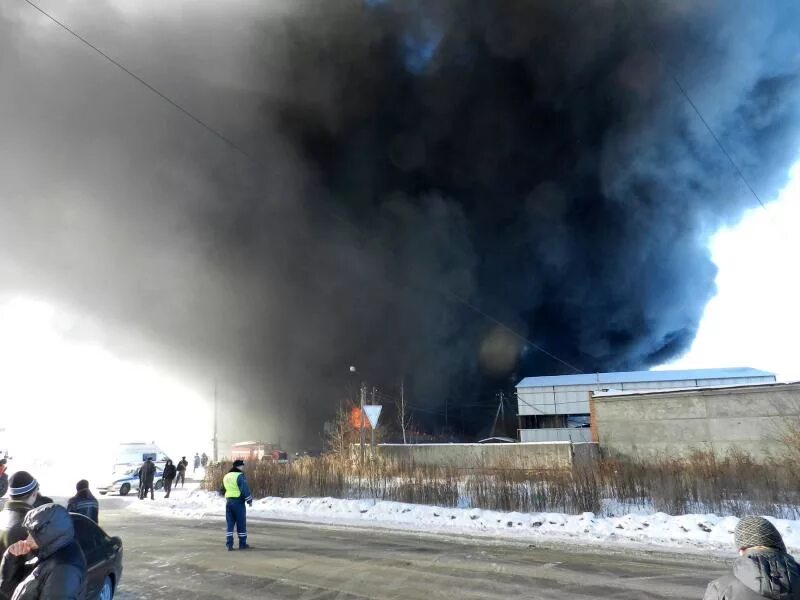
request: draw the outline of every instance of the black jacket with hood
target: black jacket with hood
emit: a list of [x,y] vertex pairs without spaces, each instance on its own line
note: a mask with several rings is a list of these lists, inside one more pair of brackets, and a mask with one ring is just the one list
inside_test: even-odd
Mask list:
[[772,548],[750,548],[747,553],[736,560],[733,567],[733,573],[711,582],[706,591],[704,600],[761,600],[765,598],[772,600],[800,600],[800,567],[790,554]]
[[[84,555],[75,538],[75,533],[71,518],[64,507],[54,504],[50,504],[31,510],[25,517],[23,525],[39,546],[32,563],[26,564],[26,556],[16,557],[6,551],[0,565],[0,592],[14,600],[84,600],[86,584],[87,567]],[[25,575],[24,579],[17,585],[21,578],[21,574]]]

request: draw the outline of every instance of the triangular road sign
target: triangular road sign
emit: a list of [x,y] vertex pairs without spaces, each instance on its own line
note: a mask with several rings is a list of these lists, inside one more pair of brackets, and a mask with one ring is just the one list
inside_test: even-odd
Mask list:
[[365,405],[363,408],[364,413],[367,417],[372,428],[376,428],[382,408],[382,405]]

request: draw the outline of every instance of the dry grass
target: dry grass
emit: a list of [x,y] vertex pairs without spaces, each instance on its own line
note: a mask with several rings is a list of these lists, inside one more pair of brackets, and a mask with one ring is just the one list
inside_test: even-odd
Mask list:
[[[756,462],[747,455],[733,453],[720,460],[707,452],[699,452],[684,460],[666,459],[646,462],[632,459],[605,460],[592,466],[563,471],[533,471],[516,468],[464,468],[425,466],[372,459],[361,471],[342,457],[306,459],[285,466],[266,462],[247,465],[246,473],[255,496],[365,498],[413,503],[527,512],[544,511],[575,513],[589,511],[599,514],[637,508],[676,514],[691,512],[712,512],[723,515],[762,514],[791,518],[800,517],[800,478],[786,461]],[[218,489],[228,464],[208,467],[206,489]]]

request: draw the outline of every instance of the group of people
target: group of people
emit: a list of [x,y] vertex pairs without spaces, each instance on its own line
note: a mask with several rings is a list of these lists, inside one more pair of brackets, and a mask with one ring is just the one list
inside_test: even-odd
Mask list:
[[86,560],[76,537],[70,513],[79,513],[97,522],[99,517],[99,504],[90,491],[88,481],[82,480],[77,483],[75,496],[69,498],[66,509],[40,493],[39,483],[28,471],[18,471],[9,478],[9,499],[0,513],[0,600],[38,600],[53,599],[76,600],[84,598],[87,572]]
[[[163,486],[165,491],[165,498],[169,498],[174,485],[176,489],[180,485],[182,488],[185,484],[185,476],[189,463],[184,455],[176,466],[171,459],[166,459],[162,475]],[[151,499],[155,499],[154,493],[155,477],[157,473],[157,467],[152,457],[148,457],[137,472],[139,479],[139,499],[145,499],[149,493]],[[197,454],[195,457],[195,470],[200,466],[202,458]],[[206,462],[203,466],[207,463],[207,457],[204,452]]]

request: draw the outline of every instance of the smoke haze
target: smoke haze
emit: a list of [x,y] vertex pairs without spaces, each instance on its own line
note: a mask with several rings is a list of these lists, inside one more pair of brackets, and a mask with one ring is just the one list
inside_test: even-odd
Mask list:
[[90,9],[77,2],[44,4],[87,38],[246,150],[247,159],[20,2],[0,6],[0,121],[4,125],[0,146],[0,291],[33,293],[103,320],[106,342],[120,352],[153,357],[201,379],[219,378],[236,391],[239,410],[225,411],[239,438],[294,433],[295,439],[316,431],[346,393],[349,364],[380,385],[407,377],[410,396],[432,423],[446,401],[458,408],[467,431],[484,427],[481,393],[513,376],[569,370],[467,306],[461,298],[583,371],[638,369],[660,364],[688,350],[714,286],[715,268],[706,249],[709,235],[756,203],[673,80],[677,78],[763,199],[775,195],[799,151],[800,6],[781,0],[757,8],[746,2],[498,1],[315,2],[303,0],[243,4],[237,9],[172,0],[145,8],[125,2]]

